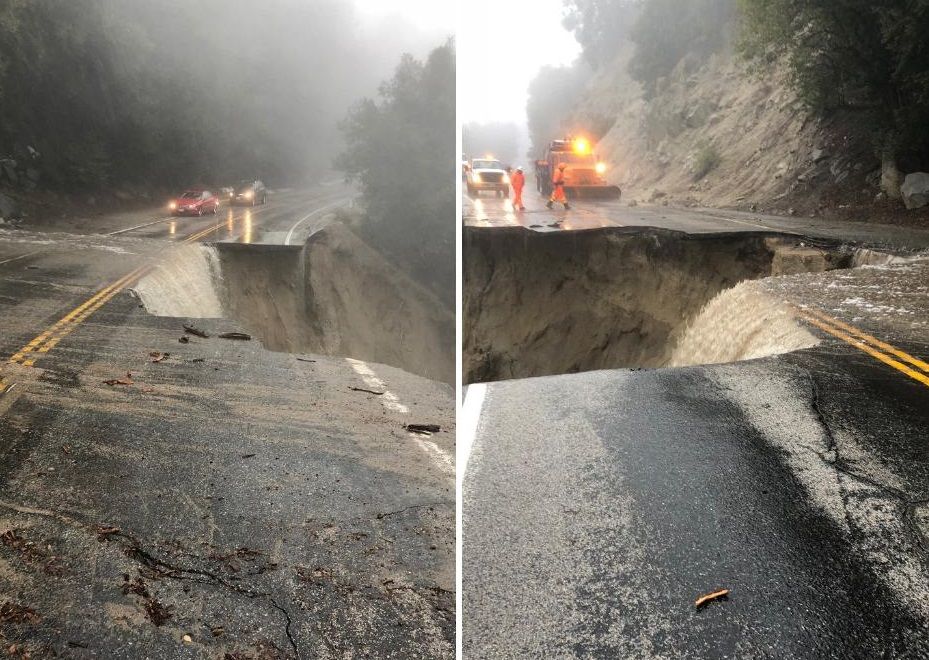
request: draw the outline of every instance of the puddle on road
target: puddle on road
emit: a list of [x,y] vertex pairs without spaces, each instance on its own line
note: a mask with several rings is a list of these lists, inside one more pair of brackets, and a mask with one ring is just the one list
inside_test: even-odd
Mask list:
[[431,379],[452,383],[454,379],[454,311],[446,308],[432,293],[409,278],[342,225],[335,224],[315,234],[305,246],[251,245],[232,243],[181,246],[135,287],[146,309],[154,315],[187,318],[223,317],[235,320],[257,337],[268,350],[296,353],[311,353],[352,358],[391,365]]
[[752,281],[773,276],[822,272],[856,265],[857,255],[834,246],[811,246],[796,238],[749,234],[691,236],[663,230],[632,232],[611,229],[547,234],[505,229],[486,230],[465,227],[464,258],[464,331],[463,365],[466,383],[580,372],[600,369],[681,366],[738,361],[793,351],[817,345],[817,339],[794,320],[786,306]]

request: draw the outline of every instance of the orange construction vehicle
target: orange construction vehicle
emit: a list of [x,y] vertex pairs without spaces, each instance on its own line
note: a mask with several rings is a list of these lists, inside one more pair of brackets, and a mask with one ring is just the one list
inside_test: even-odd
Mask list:
[[569,200],[583,198],[620,199],[622,190],[617,186],[609,184],[604,177],[608,167],[592,153],[591,145],[585,138],[568,138],[563,140],[552,141],[541,159],[536,162],[536,182],[538,191],[547,198],[552,192],[552,176],[559,163],[566,163],[564,192]]

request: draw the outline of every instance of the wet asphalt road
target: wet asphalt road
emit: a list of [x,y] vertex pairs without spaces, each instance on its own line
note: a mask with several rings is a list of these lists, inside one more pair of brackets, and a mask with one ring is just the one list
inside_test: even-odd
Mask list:
[[[617,658],[920,658],[929,656],[929,375],[929,283],[926,257],[881,266],[768,279],[758,285],[774,298],[825,315],[827,330],[799,318],[823,343],[812,349],[750,362],[679,369],[605,371],[469,386],[465,400],[459,463],[468,462],[463,476],[462,641],[465,658],[580,657]],[[620,203],[580,202],[571,211],[508,213],[502,200],[484,199],[464,215],[467,225],[490,227],[520,225],[536,231],[571,231],[606,226],[655,226],[690,233],[774,230],[910,252],[925,250],[927,232],[866,225],[831,226],[811,220],[665,208],[623,208]],[[696,598],[719,589],[730,589],[729,598],[696,610]]]
[[[264,657],[451,657],[454,631],[454,443],[454,396],[450,388],[382,365],[353,363],[341,358],[268,352],[258,342],[220,339],[217,333],[242,330],[229,320],[152,317],[127,288],[105,289],[134,268],[164,258],[177,242],[189,239],[283,242],[289,232],[296,243],[328,220],[319,210],[343,198],[343,190],[283,192],[258,209],[235,209],[219,219],[105,218],[99,231],[0,231],[0,348],[4,356],[0,405],[0,577],[0,630],[5,642],[34,657],[181,658]],[[443,431],[430,437],[410,435],[405,423],[439,423]],[[211,336],[180,343],[183,323],[193,323]],[[364,392],[373,378],[392,394],[391,400]],[[43,340],[14,363],[6,363],[36,337]],[[155,220],[153,225],[110,236],[101,235]],[[37,349],[62,334],[46,353]]]
[[[826,342],[822,347],[786,356],[733,365],[643,372],[610,371],[488,384],[463,487],[463,649],[465,657],[782,658],[918,658],[929,653],[929,565],[926,526],[929,496],[929,456],[924,435],[929,423],[929,389],[843,344]],[[696,611],[696,597],[725,587],[730,598]]]
[[929,250],[929,229],[922,229],[825,220],[821,218],[778,216],[716,209],[688,208],[643,205],[631,206],[621,201],[599,200],[578,200],[573,202],[570,210],[566,211],[557,205],[551,211],[545,208],[545,199],[538,196],[535,191],[526,189],[524,195],[527,211],[514,212],[511,202],[486,194],[462,198],[463,220],[465,225],[479,227],[508,227],[521,226],[537,232],[576,231],[606,227],[616,227],[634,231],[643,227],[652,227],[694,234],[739,232],[777,232],[892,249]]

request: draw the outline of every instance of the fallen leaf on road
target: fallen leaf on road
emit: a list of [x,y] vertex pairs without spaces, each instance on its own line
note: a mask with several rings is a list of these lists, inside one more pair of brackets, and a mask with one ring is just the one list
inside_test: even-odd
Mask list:
[[252,339],[251,335],[245,333],[237,332],[226,332],[219,334],[219,338],[235,340],[243,340],[247,341]]
[[224,634],[224,627],[222,626],[215,626],[211,628],[211,632],[214,637],[218,637]]
[[105,380],[104,383],[111,386],[118,385],[132,385],[133,381],[131,377],[131,372],[127,372],[125,378],[122,378]]
[[149,355],[152,359],[152,363],[158,363],[163,361],[170,356],[170,353],[151,352]]
[[120,528],[113,526],[101,525],[99,524],[94,527],[95,532],[98,536],[98,541],[103,541],[107,540],[109,536],[120,533]]
[[7,623],[22,623],[38,621],[40,617],[36,610],[7,601],[0,605],[0,622]]
[[385,392],[379,392],[366,389],[354,387],[348,388],[352,391],[372,394],[378,396],[382,396]]
[[256,456],[256,454],[252,453],[250,454],[245,454],[240,457],[243,459],[247,459]]
[[161,626],[171,618],[172,614],[173,606],[167,606],[154,599],[152,599],[145,603],[145,609],[150,619],[155,626]]
[[441,429],[439,425],[427,424],[406,424],[406,430],[415,433],[427,435],[430,435],[434,433],[438,433]]
[[699,609],[713,601],[727,598],[729,593],[729,589],[722,589],[706,594],[698,598],[695,602],[695,607]]
[[192,638],[189,634],[185,634],[182,638],[183,643],[192,643]]
[[177,340],[181,343],[186,344],[190,342],[189,337],[185,336],[182,336]]
[[303,362],[314,363],[317,361],[315,360],[303,358],[298,357],[297,360]]
[[208,338],[209,336],[206,332],[194,326],[185,324],[183,327],[185,332],[203,338]]

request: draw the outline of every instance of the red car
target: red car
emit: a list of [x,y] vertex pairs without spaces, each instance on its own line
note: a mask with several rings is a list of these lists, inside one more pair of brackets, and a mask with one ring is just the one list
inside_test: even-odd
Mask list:
[[201,216],[208,213],[215,214],[220,204],[219,198],[214,194],[208,190],[198,189],[193,189],[185,192],[176,199],[170,202],[169,207],[173,215],[194,215]]

